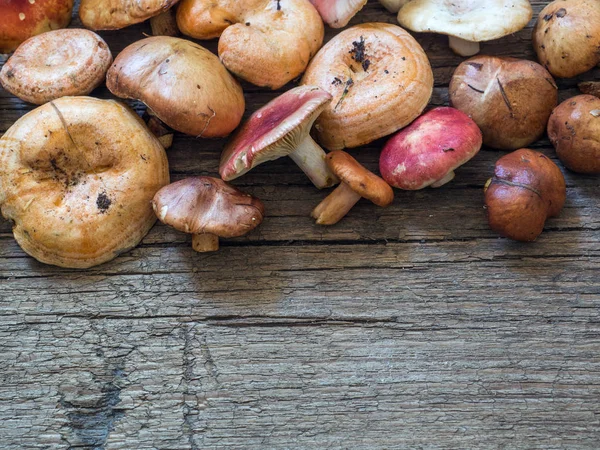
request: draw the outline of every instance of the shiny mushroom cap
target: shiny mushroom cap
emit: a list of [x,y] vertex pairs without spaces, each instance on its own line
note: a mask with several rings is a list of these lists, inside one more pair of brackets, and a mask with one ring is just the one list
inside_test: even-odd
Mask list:
[[261,201],[248,194],[244,193],[219,179],[210,177],[195,177],[182,180],[166,186],[157,192],[152,202],[152,206],[160,221],[180,231],[193,234],[199,234],[208,233],[227,238],[242,236],[255,228],[262,222],[264,215],[264,206]]
[[120,29],[141,22],[158,15],[172,7],[179,0],[81,0],[79,14],[82,23],[88,28],[95,30],[107,30]]
[[0,83],[5,89],[23,100],[36,104],[42,104],[59,97],[85,95],[101,84],[112,61],[111,53],[105,41],[94,32],[82,29],[63,29],[48,32],[32,37],[19,46],[0,71]]
[[117,57],[107,74],[107,86],[112,93],[123,98],[131,98],[140,100],[150,107],[159,119],[172,128],[187,134],[204,137],[222,137],[227,135],[237,127],[243,115],[245,103],[241,86],[227,71],[215,55],[197,44],[187,40],[172,37],[158,36],[140,40],[125,48]]
[[333,28],[341,28],[347,25],[350,20],[362,9],[367,2],[367,0],[310,0],[312,4],[316,7],[324,22]]

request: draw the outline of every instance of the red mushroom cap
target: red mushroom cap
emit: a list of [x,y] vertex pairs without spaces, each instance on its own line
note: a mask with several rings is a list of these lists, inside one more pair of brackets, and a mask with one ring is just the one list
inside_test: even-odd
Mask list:
[[409,190],[417,190],[430,186],[437,187],[457,168],[472,158],[480,150],[482,143],[482,136],[481,132],[473,120],[459,110],[449,107],[440,107],[432,110],[423,115],[406,128],[399,132],[386,143],[380,158],[380,171],[385,181],[394,187]]

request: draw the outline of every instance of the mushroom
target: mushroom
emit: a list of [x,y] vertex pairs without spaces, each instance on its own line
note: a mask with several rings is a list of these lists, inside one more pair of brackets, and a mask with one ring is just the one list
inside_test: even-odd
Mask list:
[[379,0],[379,1],[389,12],[394,13],[398,13],[398,12],[402,6],[403,6],[411,0]]
[[275,99],[254,113],[225,146],[221,159],[219,171],[222,178],[227,181],[237,178],[263,162],[274,160],[288,155],[305,173],[317,188],[330,187],[338,182],[337,178],[331,173],[325,162],[325,152],[312,138],[309,133],[314,121],[331,100],[331,96],[320,88],[313,86],[301,86],[290,90]]
[[402,26],[416,32],[430,32],[448,35],[450,48],[460,56],[471,56],[477,54],[480,49],[479,42],[497,39],[518,31],[524,28],[532,18],[533,12],[529,0],[451,0],[412,0],[403,5],[398,14],[398,20]]
[[172,8],[158,15],[151,18],[150,23],[153,36],[179,36],[179,30],[177,26],[176,18],[174,9]]
[[235,188],[219,179],[210,177],[195,177],[181,180],[164,187],[156,193],[152,202],[152,206],[160,221],[180,231],[192,234],[192,245],[194,250],[198,252],[216,251],[219,247],[219,237],[230,238],[244,235],[254,229],[262,222],[264,215],[264,206],[260,200]]
[[482,137],[481,132],[473,120],[459,110],[448,107],[438,107],[424,114],[407,127],[399,132],[387,142],[381,154],[379,166],[381,174],[387,183],[394,187],[407,190],[418,190],[429,186],[437,188],[451,181],[455,175],[454,170],[474,157],[480,150],[482,143]]
[[86,95],[102,83],[113,58],[105,41],[95,33],[82,29],[62,29],[39,34],[25,41],[8,60],[0,72],[0,83],[5,89],[21,99],[36,104],[42,104],[63,96]]
[[540,12],[533,34],[533,44],[539,60],[554,76],[564,78],[574,77],[591,69],[600,63],[600,3],[596,0],[561,0],[550,3]]
[[322,44],[324,33],[323,23],[314,7],[307,0],[247,0],[243,1],[221,0],[182,0],[177,11],[177,23],[182,33],[197,39],[211,39],[219,37],[218,50],[220,59],[229,70],[241,78],[255,85],[278,89],[301,74]]
[[165,12],[175,4],[179,0],[80,0],[79,16],[84,26],[93,30],[109,30],[120,29],[134,24],[139,23]]
[[579,95],[563,102],[553,111],[548,124],[548,136],[553,145],[560,160],[566,167],[573,171],[586,174],[600,174],[600,99],[590,95]]
[[542,232],[547,218],[558,216],[563,207],[566,197],[566,187],[565,180],[559,168],[543,154],[529,149],[521,149],[504,156],[497,161],[493,177],[487,181],[484,189],[485,195],[485,202],[490,228],[503,236],[520,241],[534,241]]
[[3,0],[0,7],[2,12],[0,16],[0,54],[14,51],[22,42],[35,35],[48,31],[67,27],[71,20],[74,0],[51,0],[39,1],[23,0],[10,1]]
[[577,85],[580,91],[584,94],[588,94],[600,98],[600,82],[596,81],[587,81],[585,82],[581,82]]
[[549,117],[558,100],[558,89],[551,75],[541,66],[535,62],[510,58],[487,56],[478,56],[461,63],[455,71],[450,83],[449,92],[451,105],[469,115],[477,124],[482,131],[484,145],[503,150],[514,150],[530,144],[543,135]]
[[317,120],[315,125],[317,140],[325,147],[332,150],[361,146],[394,132],[410,123],[421,114],[430,99],[433,88],[433,74],[426,55],[415,39],[398,26],[381,23],[367,23],[348,28],[337,35],[323,47],[311,62],[300,84],[318,86],[332,95],[333,100]]
[[368,170],[347,153],[337,149],[327,155],[327,164],[332,171],[341,181],[339,186],[330,194],[312,211],[311,215],[319,225],[334,225],[342,219],[361,198],[366,198],[381,207],[388,207],[393,201],[394,195],[392,189],[385,181]]
[[200,137],[222,137],[227,135],[237,127],[241,120],[245,107],[243,93],[240,85],[227,71],[215,55],[195,43],[182,39],[164,36],[157,36],[140,40],[126,47],[117,57],[107,74],[107,86],[112,93],[119,97],[137,99],[143,102],[153,110],[157,117],[170,127],[181,132]]
[[310,0],[321,16],[324,22],[333,28],[341,28],[347,25],[350,20],[362,9],[367,2],[367,0]]
[[0,208],[4,217],[13,223],[13,232],[16,240],[25,252],[44,263],[73,268],[88,268],[113,259],[119,254],[137,245],[151,228],[156,219],[150,203],[155,193],[169,182],[168,164],[164,149],[135,113],[119,102],[85,97],[62,97],[37,108],[20,118],[0,139]]

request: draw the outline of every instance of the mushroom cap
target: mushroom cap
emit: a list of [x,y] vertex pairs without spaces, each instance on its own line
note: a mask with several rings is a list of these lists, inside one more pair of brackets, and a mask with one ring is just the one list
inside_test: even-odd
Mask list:
[[125,48],[117,57],[107,74],[107,86],[112,93],[120,97],[137,99],[148,105],[161,120],[172,128],[187,134],[205,137],[222,137],[227,135],[237,127],[243,115],[245,104],[242,88],[213,53],[188,40],[164,36],[157,36],[140,40]]
[[120,102],[84,97],[62,97],[37,108],[19,119],[0,140],[0,208],[4,217],[14,223],[13,230],[15,238],[25,252],[44,263],[73,268],[85,268],[100,264],[137,245],[156,221],[150,203],[157,190],[169,182],[168,165],[164,149],[136,114]]
[[181,180],[164,187],[156,193],[152,202],[152,206],[160,221],[180,231],[193,234],[209,233],[226,238],[242,236],[257,227],[262,221],[265,213],[263,203],[258,199],[239,190],[219,179],[210,177],[195,177]]
[[142,22],[161,13],[166,11],[174,5],[179,0],[81,0],[80,5],[79,14],[82,24],[88,28],[95,30],[107,30],[120,29],[138,23]]
[[533,34],[533,44],[540,62],[545,67],[555,76],[566,78],[574,77],[595,67],[600,61],[600,54],[598,50],[600,46],[600,3],[596,0],[563,0],[552,2],[540,12]]
[[16,49],[22,42],[35,35],[48,31],[66,27],[71,22],[72,11],[74,0],[38,0],[34,1],[28,0],[0,0],[0,7],[2,11],[0,18],[0,53],[8,53]]
[[382,23],[366,23],[349,28],[338,34],[322,48],[311,62],[302,80],[302,84],[319,86],[333,95],[333,100],[316,121],[315,127],[317,139],[322,145],[331,150],[360,146],[392,133],[412,122],[425,108],[431,96],[433,88],[433,75],[427,56],[416,40],[400,27]]
[[558,89],[551,75],[540,65],[532,61],[488,56],[476,56],[460,64],[455,71],[450,83],[449,92],[451,105],[469,115],[477,124],[482,131],[484,144],[494,148],[512,150],[531,144],[543,135],[549,117],[558,100]]
[[220,36],[218,47],[219,56],[224,65],[236,75],[256,85],[278,89],[301,74],[322,44],[324,33],[324,26],[316,9],[307,0],[182,0],[177,11],[177,23],[183,34],[199,39],[212,39]]
[[405,4],[411,1],[412,0],[379,0],[379,1],[389,12],[393,13],[397,13],[400,9]]
[[367,0],[310,0],[321,16],[324,22],[333,28],[341,28],[347,25],[350,20],[362,9],[367,2]]
[[390,205],[393,201],[394,196],[392,188],[381,178],[368,170],[357,161],[348,153],[340,150],[336,150],[327,154],[326,159],[327,164],[332,171],[342,182],[347,184],[352,190],[362,197],[367,199],[379,206],[384,207]]
[[497,161],[493,177],[486,186],[485,193],[485,201],[489,224],[492,229],[502,235],[520,241],[534,241],[542,231],[547,218],[557,216],[563,208],[566,197],[566,185],[564,177],[559,169],[551,160],[541,153],[528,149],[521,149],[504,156]]
[[590,95],[580,95],[562,102],[553,112],[548,123],[548,136],[553,145],[560,160],[569,169],[576,172],[590,174],[600,174],[600,99]]
[[398,20],[402,26],[417,32],[430,32],[444,34],[475,42],[487,41],[497,39],[520,30],[524,28],[532,18],[533,12],[529,0],[412,0],[402,6],[398,14]]
[[408,190],[415,190],[422,189],[443,180],[448,174],[474,157],[480,150],[482,143],[482,134],[475,122],[462,112],[456,109],[448,107],[438,107],[424,114],[407,127],[399,132],[387,142],[380,156],[380,172],[387,183],[397,188]]
[[85,95],[101,84],[112,61],[111,53],[105,41],[99,36],[91,31],[82,29],[63,29],[48,32],[32,37],[23,43],[8,60],[0,72],[0,83],[5,89],[23,100],[36,104],[41,104],[63,96]]
[[226,181],[234,179],[244,174],[259,164],[286,156],[295,151],[297,147],[308,135],[314,121],[331,100],[330,94],[316,86],[300,86],[286,92],[273,100],[255,112],[226,145],[222,153],[219,170],[221,177]]

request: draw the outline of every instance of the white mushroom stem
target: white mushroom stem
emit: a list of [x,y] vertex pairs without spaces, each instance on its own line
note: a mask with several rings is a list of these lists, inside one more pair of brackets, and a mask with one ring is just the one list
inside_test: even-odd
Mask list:
[[349,185],[343,182],[312,211],[311,216],[315,219],[317,224],[322,225],[333,225],[340,221],[362,197],[349,187]]
[[150,23],[153,36],[177,36],[179,33],[175,16],[173,9],[170,9],[158,15],[151,18]]
[[480,50],[480,46],[478,42],[469,41],[453,36],[449,36],[449,45],[452,50],[457,54],[461,56],[467,57],[472,56],[478,54]]
[[453,180],[455,177],[455,172],[451,170],[445,177],[434,183],[430,185],[433,188],[438,188]]
[[332,186],[340,182],[337,178],[328,167],[325,160],[326,154],[322,148],[308,135],[307,138],[289,155],[292,159],[310,179],[317,188],[321,189]]
[[217,235],[209,233],[204,233],[200,234],[193,234],[192,239],[192,245],[193,249],[197,252],[206,252],[217,251],[219,248],[219,238]]

